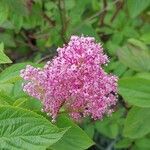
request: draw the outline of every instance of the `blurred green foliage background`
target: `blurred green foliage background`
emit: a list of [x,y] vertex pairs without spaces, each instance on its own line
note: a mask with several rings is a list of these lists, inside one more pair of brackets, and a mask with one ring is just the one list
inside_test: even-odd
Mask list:
[[[106,67],[106,71],[116,74],[120,78],[119,83],[119,102],[115,109],[116,112],[110,118],[106,118],[102,121],[92,122],[87,121],[80,125],[84,130],[96,143],[93,147],[89,148],[89,150],[113,150],[117,149],[136,150],[150,150],[150,69],[150,0],[0,0],[0,61],[5,62],[6,61],[10,63],[9,57],[14,63],[30,61],[37,64],[51,59],[56,53],[56,49],[66,43],[67,43],[71,35],[82,35],[95,37],[97,42],[101,42],[110,59],[110,64]],[[77,147],[72,146],[72,149],[69,149],[61,147],[57,150],[79,150]],[[1,71],[10,65],[1,64]],[[4,59],[4,54],[2,48],[7,55]],[[0,75],[0,79],[3,79],[3,75]],[[54,150],[58,149],[54,145]]]

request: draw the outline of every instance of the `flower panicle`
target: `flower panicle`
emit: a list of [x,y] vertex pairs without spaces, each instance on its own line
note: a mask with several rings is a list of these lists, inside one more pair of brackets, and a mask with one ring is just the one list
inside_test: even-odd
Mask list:
[[86,37],[82,36],[80,37],[76,36],[72,36],[68,44],[62,47],[57,49],[58,55],[51,60],[53,61],[48,61],[42,69],[33,67],[28,64],[25,69],[21,70],[21,77],[27,81],[23,86],[23,90],[32,96],[42,101],[43,105],[43,110],[55,120],[58,114],[62,108],[69,113],[70,117],[77,121],[85,117],[89,116],[95,120],[102,119],[104,115],[108,115],[112,113],[113,107],[117,102],[117,83],[118,79],[116,76],[106,73],[102,67],[103,65],[107,65],[109,61],[107,55],[104,54],[103,49],[101,44],[95,42],[95,39],[92,37]]

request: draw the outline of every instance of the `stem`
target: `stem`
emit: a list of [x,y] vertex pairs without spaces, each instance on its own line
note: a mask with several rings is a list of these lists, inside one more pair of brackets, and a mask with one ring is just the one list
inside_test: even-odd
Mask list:
[[47,15],[45,12],[45,10],[44,3],[41,4],[43,4],[42,7],[42,13],[41,14],[45,20],[46,21],[48,22],[50,27],[56,26],[55,25],[55,21],[53,20],[48,16]]
[[112,17],[110,21],[113,22],[121,9],[122,9],[124,4],[124,0],[120,0],[122,1],[118,1],[116,4],[116,10]]
[[38,47],[35,47],[37,46],[33,44],[31,40],[31,39],[26,32],[27,31],[23,31],[20,33],[26,42],[29,47],[34,51],[37,51],[38,49]]
[[61,23],[62,27],[61,28],[61,36],[64,43],[66,43],[66,37],[67,23],[66,14],[65,5],[65,1],[63,0],[58,0],[58,7],[60,15]]
[[37,61],[36,60],[36,64],[38,64],[45,60],[50,58],[52,56],[49,55],[45,55],[47,56],[43,57]]
[[107,0],[103,0],[103,10],[105,10],[101,13],[100,18],[100,26],[103,26],[104,24],[104,19],[107,13],[107,8],[106,10],[107,6]]
[[55,25],[55,21],[51,20],[50,16],[49,18],[43,11],[42,15],[44,19],[48,22],[50,27],[56,26]]

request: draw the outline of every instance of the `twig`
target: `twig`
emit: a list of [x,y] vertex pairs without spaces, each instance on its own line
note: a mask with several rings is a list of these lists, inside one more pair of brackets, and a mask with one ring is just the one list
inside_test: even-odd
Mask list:
[[105,10],[101,13],[100,18],[100,26],[103,26],[104,24],[104,19],[107,13],[107,8],[106,10],[107,6],[107,0],[103,0],[103,10]]
[[33,10],[32,9],[32,5],[33,7],[34,1],[32,0],[27,0],[26,3],[26,5],[29,11]]
[[41,34],[37,35],[39,34],[35,35],[37,34],[31,35],[27,35],[31,38],[36,39],[43,39],[43,38],[47,39],[49,37],[49,33],[44,33],[46,34],[42,33],[44,34]]
[[46,56],[41,58],[40,60],[36,61],[36,64],[40,63],[45,60],[51,57],[49,56],[51,55],[46,55]]
[[122,9],[124,4],[124,0],[120,0],[122,1],[118,1],[116,4],[116,10],[111,19],[111,22],[113,22],[116,17],[121,9]]
[[56,26],[55,25],[55,21],[54,21],[43,12],[42,15],[45,20],[49,23],[50,27]]
[[27,33],[21,32],[20,33],[26,41],[29,47],[34,51],[35,51],[39,49],[34,45],[33,44],[30,38],[31,37],[27,37],[29,36],[25,34]]
[[61,36],[64,43],[66,43],[66,37],[67,23],[66,14],[65,5],[65,1],[63,0],[58,0],[58,7],[60,15],[61,22],[62,26],[61,31]]

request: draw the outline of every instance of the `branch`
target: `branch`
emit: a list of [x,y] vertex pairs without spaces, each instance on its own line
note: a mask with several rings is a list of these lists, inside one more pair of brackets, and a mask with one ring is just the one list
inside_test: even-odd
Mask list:
[[49,23],[50,27],[56,26],[55,25],[55,21],[54,21],[50,18],[43,12],[42,15],[45,20]]
[[61,31],[61,36],[64,43],[66,43],[66,37],[67,23],[66,15],[65,4],[64,0],[58,0],[58,7],[60,15],[61,23],[62,24]]
[[110,21],[113,22],[116,17],[121,9],[122,9],[124,4],[124,0],[120,0],[122,1],[118,1],[116,4],[116,10],[112,17]]
[[37,46],[33,44],[31,40],[32,40],[28,35],[26,32],[27,31],[24,31],[20,32],[20,33],[25,40],[28,46],[34,51],[40,50],[37,48],[39,47],[35,47]]
[[103,0],[103,10],[105,10],[101,13],[100,18],[100,26],[103,26],[104,24],[104,19],[107,13],[107,8],[106,10],[107,6],[107,0]]

